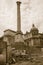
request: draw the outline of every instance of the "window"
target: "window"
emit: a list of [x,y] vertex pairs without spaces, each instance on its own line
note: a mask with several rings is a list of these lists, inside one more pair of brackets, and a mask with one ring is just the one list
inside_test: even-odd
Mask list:
[[2,54],[3,49],[1,47],[0,50],[0,54]]

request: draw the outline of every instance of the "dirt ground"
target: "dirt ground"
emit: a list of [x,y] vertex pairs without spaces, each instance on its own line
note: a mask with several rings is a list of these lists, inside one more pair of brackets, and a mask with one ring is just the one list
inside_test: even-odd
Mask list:
[[39,59],[38,57],[37,60],[32,61],[34,60],[30,61],[20,61],[14,64],[10,64],[13,65],[43,65],[43,59],[41,58]]

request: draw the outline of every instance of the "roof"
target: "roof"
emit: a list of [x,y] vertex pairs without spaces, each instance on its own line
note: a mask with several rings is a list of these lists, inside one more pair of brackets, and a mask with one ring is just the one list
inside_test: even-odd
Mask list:
[[17,32],[10,29],[7,29],[3,32],[10,31],[15,33]]
[[32,31],[37,30],[38,32],[38,27],[37,29],[33,23],[32,26],[32,27],[30,31]]

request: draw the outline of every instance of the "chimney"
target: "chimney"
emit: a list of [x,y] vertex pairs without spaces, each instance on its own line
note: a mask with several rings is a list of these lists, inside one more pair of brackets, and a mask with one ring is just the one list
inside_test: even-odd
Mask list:
[[17,3],[17,32],[21,32],[21,21],[20,10],[20,6],[21,2],[19,1],[15,2]]

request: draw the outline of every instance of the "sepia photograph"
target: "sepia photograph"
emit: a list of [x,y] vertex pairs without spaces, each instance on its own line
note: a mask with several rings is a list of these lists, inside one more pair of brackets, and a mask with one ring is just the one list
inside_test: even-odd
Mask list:
[[43,65],[43,0],[0,0],[0,65]]

